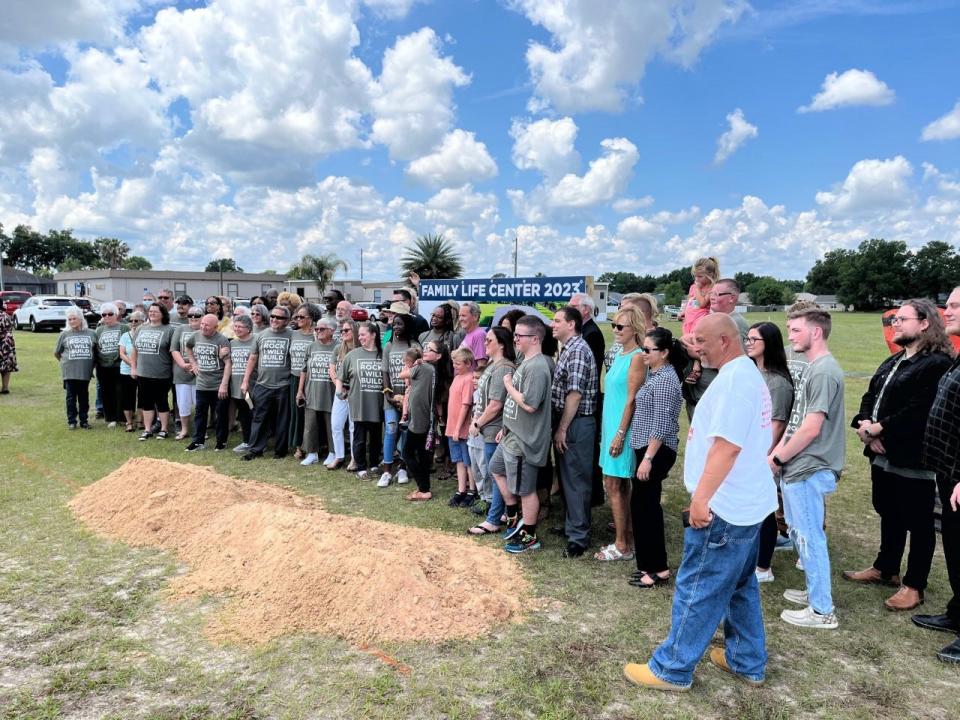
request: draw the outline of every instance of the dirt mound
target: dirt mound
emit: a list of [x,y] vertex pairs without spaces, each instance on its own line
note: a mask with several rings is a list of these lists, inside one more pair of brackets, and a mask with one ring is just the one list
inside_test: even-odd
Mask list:
[[226,477],[207,468],[139,457],[79,492],[70,503],[77,517],[98,532],[136,545],[152,545],[175,550],[190,570],[173,581],[172,589],[178,597],[221,592],[231,597],[207,628],[212,637],[259,642],[284,634],[305,631],[333,634],[358,642],[395,641],[433,641],[474,636],[488,632],[495,624],[520,618],[529,587],[515,562],[502,552],[442,533],[326,513],[316,501],[273,486]]

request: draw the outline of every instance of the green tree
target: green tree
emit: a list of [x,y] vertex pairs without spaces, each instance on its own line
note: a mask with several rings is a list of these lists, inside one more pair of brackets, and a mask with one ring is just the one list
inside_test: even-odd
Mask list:
[[749,295],[752,304],[757,305],[780,305],[785,303],[785,292],[790,292],[781,282],[772,277],[766,276],[759,277],[746,287],[746,291]]
[[805,287],[807,291],[816,295],[829,294],[835,294],[840,291],[844,278],[852,272],[856,256],[856,251],[844,249],[836,249],[827,252],[822,259],[817,260],[807,275]]
[[941,293],[948,294],[960,283],[960,256],[950,244],[940,241],[931,241],[914,253],[906,263],[910,276],[910,286],[909,295],[929,298],[936,301]]
[[674,282],[678,282],[682,288],[684,297],[685,297],[688,289],[693,282],[692,272],[690,267],[681,267],[664,274],[656,278],[656,283],[658,287]]
[[597,282],[605,282],[609,283],[609,291],[623,294],[634,292],[653,292],[657,285],[657,279],[649,275],[639,276],[630,272],[605,272],[597,278]]
[[306,254],[301,258],[300,262],[293,265],[287,273],[287,277],[316,280],[321,294],[332,280],[338,269],[347,270],[348,264],[333,254],[319,255]]
[[757,281],[761,279],[761,276],[748,272],[738,272],[734,275],[734,279],[742,290],[749,292],[748,288]]
[[152,270],[152,263],[143,256],[132,255],[124,259],[121,267],[128,270],[147,271]]
[[910,280],[907,263],[910,256],[904,241],[889,241],[882,239],[871,239],[861,243],[856,253],[851,267],[841,273],[842,277],[841,285],[837,295],[838,300],[845,305],[852,305],[858,310],[873,310],[889,306],[894,299],[905,299],[910,293]]
[[222,258],[209,261],[205,269],[205,272],[223,272],[225,273],[232,272],[243,273],[243,268],[239,267],[233,258]]
[[506,274],[502,272],[499,272],[492,275],[490,279],[498,279],[507,278]]
[[129,255],[130,249],[127,244],[115,238],[100,237],[95,240],[93,245],[100,261],[108,268],[114,269],[123,267],[124,262]]
[[679,305],[683,300],[686,294],[686,290],[677,279],[669,282],[659,285],[654,289],[657,294],[663,293],[664,297],[664,304],[669,305]]
[[456,278],[461,277],[464,271],[460,256],[455,252],[452,244],[444,238],[442,234],[436,235],[427,234],[418,238],[411,247],[408,247],[401,261],[402,277],[407,278],[411,272],[417,272],[422,279],[433,279]]

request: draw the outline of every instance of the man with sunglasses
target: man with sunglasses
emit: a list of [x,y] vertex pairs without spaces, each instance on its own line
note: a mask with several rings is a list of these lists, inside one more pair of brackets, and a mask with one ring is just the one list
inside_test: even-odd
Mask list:
[[170,289],[164,288],[159,291],[157,298],[160,303],[167,309],[171,326],[185,322],[178,317],[178,313],[175,309],[174,297],[173,293]]
[[[291,359],[290,354],[293,332],[288,327],[291,313],[284,307],[277,305],[269,313],[269,328],[258,334],[255,349],[250,353],[241,388],[241,394],[250,393],[254,404],[249,450],[241,459],[247,462],[262,457],[267,447],[269,430],[274,429],[274,456],[278,459],[285,457],[288,451],[288,437],[291,407],[289,396]],[[256,371],[256,382],[251,389],[249,382]]]

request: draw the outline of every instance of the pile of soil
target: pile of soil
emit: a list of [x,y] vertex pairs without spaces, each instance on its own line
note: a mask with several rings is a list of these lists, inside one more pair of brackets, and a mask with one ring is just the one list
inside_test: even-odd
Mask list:
[[500,622],[520,620],[530,589],[515,561],[500,551],[437,532],[326,513],[316,501],[275,486],[227,477],[207,468],[139,457],[79,492],[70,503],[75,515],[98,533],[136,545],[148,545],[174,550],[190,569],[171,583],[176,597],[223,593],[231,596],[207,627],[214,639],[262,642],[280,635],[304,631],[332,634],[357,642],[398,641],[439,641],[483,635]]

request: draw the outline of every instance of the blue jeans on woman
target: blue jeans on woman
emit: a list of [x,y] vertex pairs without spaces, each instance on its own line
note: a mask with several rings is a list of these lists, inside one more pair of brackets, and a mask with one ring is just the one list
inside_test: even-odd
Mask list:
[[486,521],[489,525],[498,526],[501,524],[501,518],[506,510],[505,503],[498,486],[489,470],[490,466],[490,461],[498,445],[496,442],[485,442],[484,449],[484,455],[487,472],[487,482],[492,488],[492,492],[489,509],[486,517]]
[[654,651],[648,666],[655,676],[670,683],[686,687],[692,684],[694,669],[706,650],[718,624],[723,620],[727,663],[734,672],[758,681],[764,680],[767,655],[759,589],[755,574],[760,524],[748,526],[733,526],[714,513],[713,521],[702,530],[690,527],[685,530],[683,560],[677,572],[670,630],[667,639]]
[[383,461],[386,465],[394,462],[398,443],[399,433],[399,429],[400,411],[391,404],[385,402],[384,415],[384,433],[382,451]]
[[784,503],[785,518],[789,528],[789,534],[802,561],[810,605],[816,613],[827,614],[834,612],[827,540],[824,528],[825,497],[836,490],[836,476],[832,470],[824,469],[815,472],[803,480],[781,484]]

